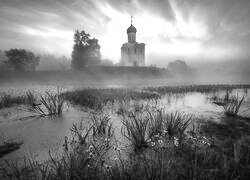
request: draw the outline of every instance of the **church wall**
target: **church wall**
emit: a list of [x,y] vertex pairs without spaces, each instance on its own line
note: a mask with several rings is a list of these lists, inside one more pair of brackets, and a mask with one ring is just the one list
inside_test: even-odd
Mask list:
[[128,41],[128,42],[122,45],[121,50],[121,57],[120,64],[123,66],[145,66],[145,44],[143,43],[137,43],[136,40],[136,34],[137,30],[136,29],[132,24],[132,19],[131,21],[131,26],[127,29]]
[[127,43],[123,45],[121,49],[121,65],[128,66],[145,66],[145,44],[141,43],[142,44],[133,44]]

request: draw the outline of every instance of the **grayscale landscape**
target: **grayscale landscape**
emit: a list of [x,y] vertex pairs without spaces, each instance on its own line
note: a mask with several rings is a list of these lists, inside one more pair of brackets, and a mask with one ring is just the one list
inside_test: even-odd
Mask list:
[[250,175],[250,46],[250,1],[246,0],[161,0],[157,1],[143,0],[78,0],[71,1],[61,0],[0,0],[0,179],[63,179],[67,180],[82,179],[146,179],[151,180],[176,179],[207,180],[214,179],[235,180],[248,179]]

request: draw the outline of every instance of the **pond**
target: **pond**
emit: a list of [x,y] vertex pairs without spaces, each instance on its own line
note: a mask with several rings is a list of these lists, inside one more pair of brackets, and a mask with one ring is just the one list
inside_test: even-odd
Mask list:
[[[1,142],[8,140],[19,141],[24,141],[20,148],[4,156],[0,161],[6,159],[13,159],[22,158],[25,156],[34,158],[37,160],[44,160],[48,158],[48,151],[53,152],[60,153],[63,145],[65,136],[70,136],[70,129],[73,123],[76,123],[82,121],[88,124],[90,119],[90,113],[86,109],[68,104],[64,110],[62,116],[58,117],[30,117],[32,114],[28,111],[26,106],[22,105],[0,109],[0,126]],[[157,106],[162,107],[168,112],[172,112],[177,110],[192,114],[196,118],[200,120],[220,122],[224,116],[222,107],[213,103],[211,99],[215,96],[223,98],[226,92],[224,91],[216,91],[218,92],[204,93],[193,92],[182,94],[176,94],[172,93],[163,95],[161,99],[157,102]],[[250,101],[249,90],[235,89],[230,93],[241,97],[245,96],[243,104],[240,110],[240,115],[249,117]],[[117,139],[121,139],[121,135],[120,131],[122,124],[119,116],[115,113],[117,112],[109,109],[112,107],[107,107],[106,110],[109,114],[114,127],[115,127],[115,134]],[[38,89],[41,91],[33,90],[41,93],[42,91],[55,89],[55,87],[46,87]],[[16,93],[13,89],[12,93]]]

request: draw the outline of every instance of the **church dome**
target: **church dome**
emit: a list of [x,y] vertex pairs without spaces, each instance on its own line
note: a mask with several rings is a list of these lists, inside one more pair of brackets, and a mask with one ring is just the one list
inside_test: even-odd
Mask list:
[[136,33],[137,31],[135,27],[131,24],[131,26],[127,29],[127,33]]

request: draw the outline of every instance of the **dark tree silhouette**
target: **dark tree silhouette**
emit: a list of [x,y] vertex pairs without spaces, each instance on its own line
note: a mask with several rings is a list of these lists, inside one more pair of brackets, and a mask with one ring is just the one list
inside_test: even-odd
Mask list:
[[72,59],[71,64],[72,68],[76,69],[80,69],[86,66],[99,64],[101,56],[100,51],[100,45],[98,44],[98,40],[94,38],[92,39],[91,39],[89,34],[85,33],[85,31],[79,31],[77,29],[74,35],[74,44],[72,54]]
[[36,70],[34,69],[38,66],[40,59],[40,57],[35,55],[33,52],[22,49],[11,49],[7,51],[5,51],[6,58],[7,56],[7,61],[5,61],[5,63],[9,68],[20,71],[31,71]]

